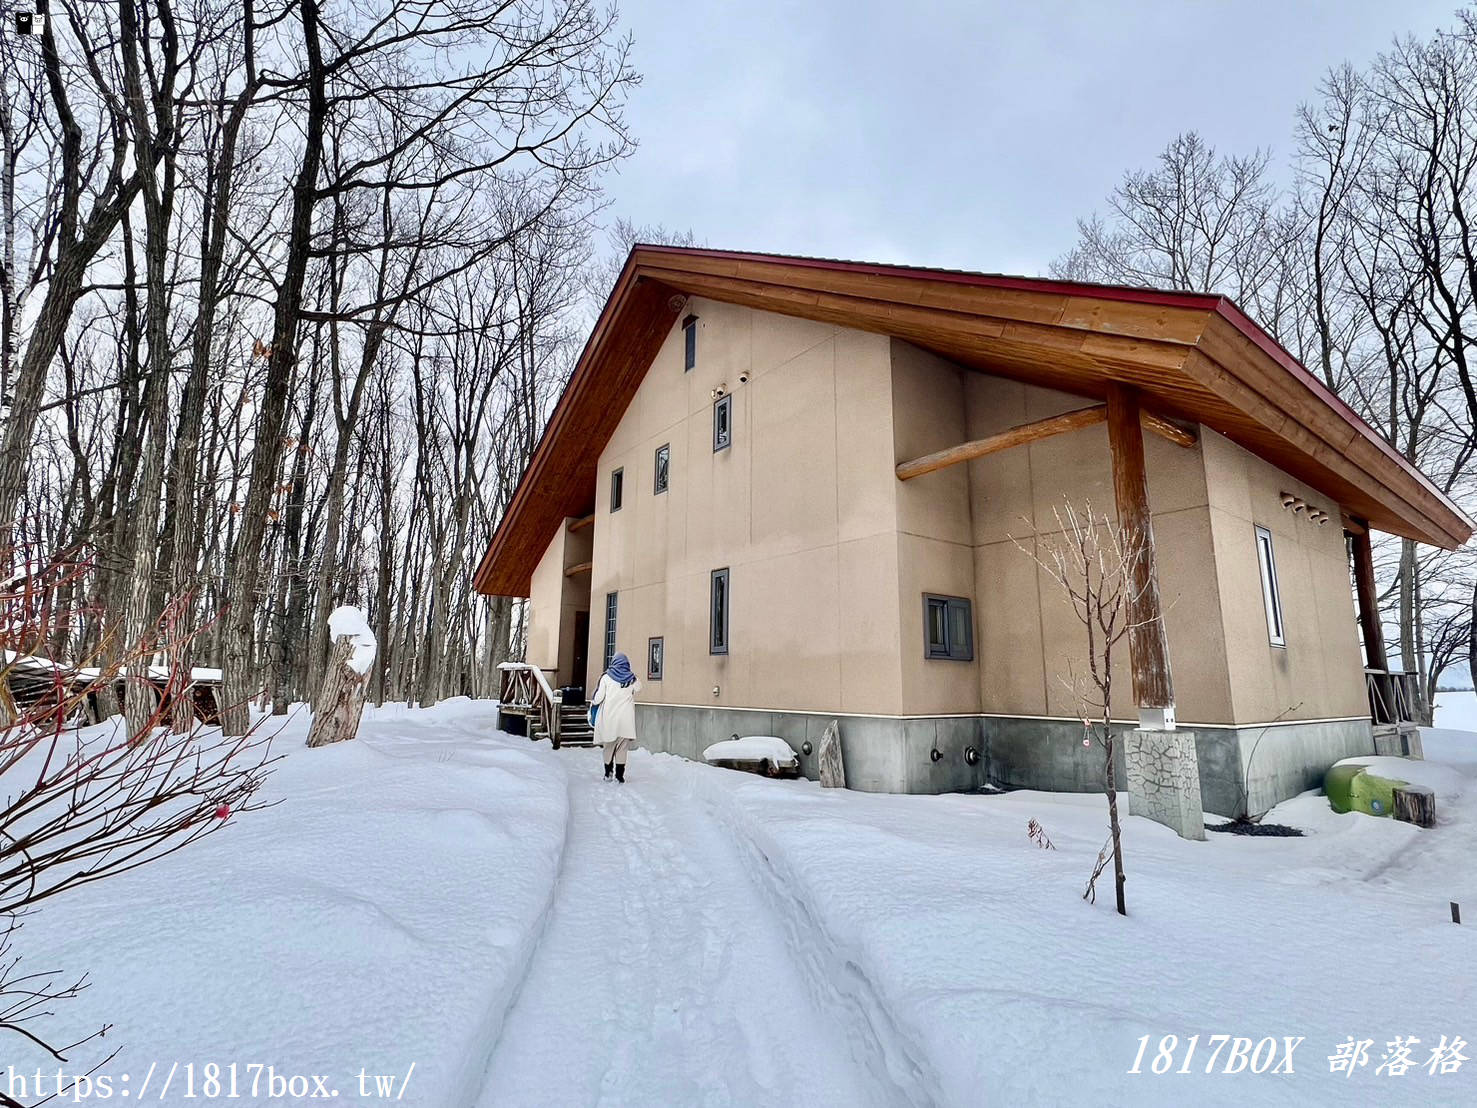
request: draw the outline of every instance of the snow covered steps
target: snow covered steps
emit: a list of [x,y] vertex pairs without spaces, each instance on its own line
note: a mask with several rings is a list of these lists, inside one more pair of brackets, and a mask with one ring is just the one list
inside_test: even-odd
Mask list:
[[[593,731],[588,722],[588,708],[584,705],[561,705],[559,709],[560,727],[560,747],[592,747],[594,743]],[[536,741],[548,738],[548,734],[536,716],[530,716],[530,738]]]

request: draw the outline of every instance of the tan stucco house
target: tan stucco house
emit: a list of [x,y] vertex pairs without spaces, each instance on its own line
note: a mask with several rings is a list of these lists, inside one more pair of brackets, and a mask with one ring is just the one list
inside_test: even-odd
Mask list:
[[526,660],[545,671],[547,686],[591,686],[612,650],[625,651],[645,683],[638,714],[642,746],[693,756],[730,733],[781,735],[799,749],[839,719],[849,785],[870,790],[933,792],[985,784],[1080,790],[1101,788],[1100,753],[1084,749],[1075,706],[1062,680],[1082,641],[1072,613],[1028,553],[1065,499],[1147,524],[1153,540],[1142,570],[1156,581],[1162,631],[1134,636],[1113,714],[1125,724],[1193,732],[1205,809],[1225,814],[1255,813],[1316,783],[1332,760],[1374,750],[1371,688],[1382,723],[1396,717],[1374,603],[1368,532],[1373,528],[1451,549],[1467,541],[1473,526],[1458,508],[1227,299],[1215,296],[701,249],[635,247],[475,577],[480,592],[531,598]]

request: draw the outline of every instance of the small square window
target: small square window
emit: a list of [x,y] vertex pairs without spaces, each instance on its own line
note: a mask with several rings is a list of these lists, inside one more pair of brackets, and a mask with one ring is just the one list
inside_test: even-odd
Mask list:
[[696,325],[698,317],[689,314],[683,321],[682,325],[684,333],[684,371],[689,371],[694,368],[696,359]]
[[924,594],[925,641],[925,656],[930,659],[973,660],[972,607],[970,600],[964,598]]
[[729,447],[732,439],[732,394],[725,394],[714,403],[714,420],[713,449],[715,453]]
[[623,495],[623,468],[616,468],[611,475],[610,500],[610,512],[621,510]]
[[670,454],[670,444],[665,444],[657,448],[655,453],[654,476],[654,494],[660,494],[667,491],[669,486]]
[[1285,632],[1275,561],[1272,535],[1267,528],[1255,525],[1255,532],[1265,612],[1270,644],[1279,647],[1286,647]]
[[649,680],[661,680],[663,675],[664,647],[664,637],[653,637],[648,640],[648,664],[647,668]]
[[710,590],[710,653],[716,655],[727,654],[729,647],[729,621],[730,609],[729,568],[712,570]]

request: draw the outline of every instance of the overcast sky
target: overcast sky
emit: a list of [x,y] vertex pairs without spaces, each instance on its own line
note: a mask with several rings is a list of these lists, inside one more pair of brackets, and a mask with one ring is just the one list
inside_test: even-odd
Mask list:
[[1221,152],[1246,152],[1259,145],[1287,154],[1296,104],[1311,97],[1323,72],[1346,59],[1364,65],[1399,33],[1425,34],[1452,22],[1455,0],[1283,0],[1000,3],[996,0],[736,0],[721,3],[621,0],[622,19],[635,37],[635,65],[644,77],[627,114],[641,148],[608,183],[614,215],[691,231],[710,246],[1037,274],[1072,244],[1075,219],[1095,209],[1126,167],[1145,166],[1174,134],[1194,128]]

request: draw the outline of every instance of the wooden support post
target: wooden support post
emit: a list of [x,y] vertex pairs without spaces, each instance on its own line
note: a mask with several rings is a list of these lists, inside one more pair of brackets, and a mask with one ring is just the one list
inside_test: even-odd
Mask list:
[[1143,427],[1172,443],[1187,449],[1194,446],[1198,440],[1196,433],[1185,429],[1157,415],[1145,411],[1141,413]]
[[1377,601],[1370,538],[1367,526],[1361,524],[1358,530],[1351,531],[1355,582],[1359,617],[1365,648],[1367,667],[1385,673],[1388,668]]
[[1136,390],[1111,382],[1107,394],[1107,423],[1111,451],[1115,497],[1119,526],[1132,551],[1129,644],[1133,691],[1142,723],[1172,729],[1174,701],[1166,633],[1163,621],[1147,485],[1140,405]]
[[896,475],[901,480],[908,480],[949,466],[1076,429],[1100,423],[1106,418],[1106,407],[1097,405],[1025,424],[981,439],[968,442],[896,465]]

